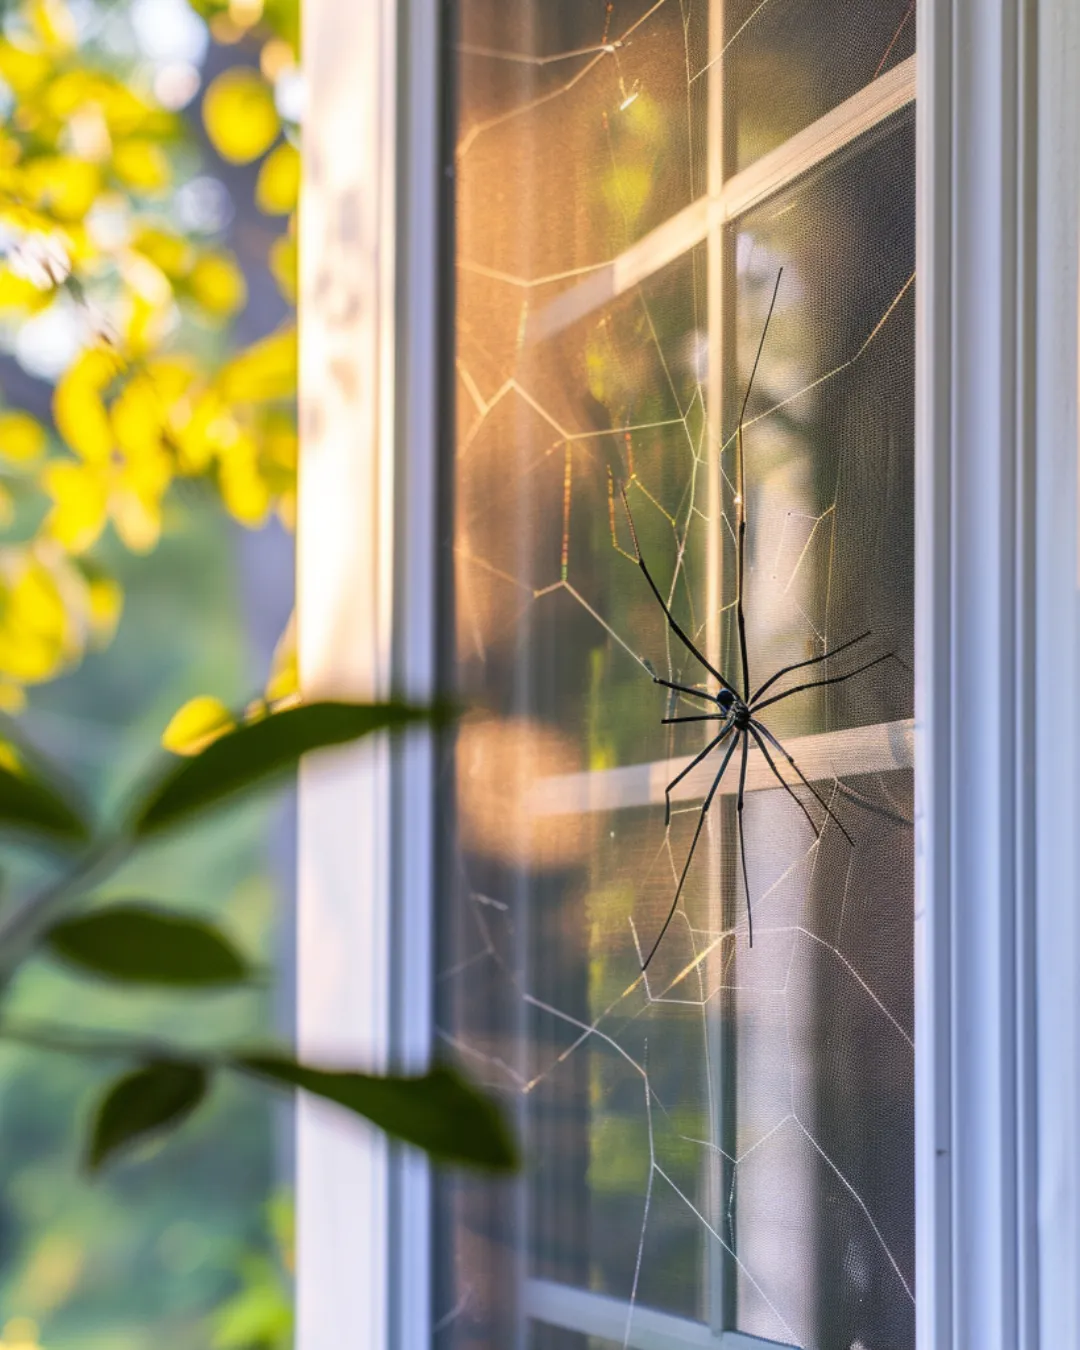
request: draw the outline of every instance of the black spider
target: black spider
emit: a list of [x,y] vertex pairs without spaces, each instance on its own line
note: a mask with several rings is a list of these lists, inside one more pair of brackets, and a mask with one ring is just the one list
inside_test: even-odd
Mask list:
[[742,871],[746,898],[750,946],[754,940],[742,813],[743,813],[749,744],[752,737],[776,779],[798,805],[818,838],[822,830],[807,808],[779,772],[768,746],[785,758],[801,782],[853,847],[853,838],[783,746],[757,716],[766,708],[803,691],[846,681],[895,656],[892,652],[875,657],[847,673],[806,682],[766,698],[765,693],[787,674],[822,662],[869,638],[870,630],[822,654],[785,666],[751,692],[743,599],[746,520],[743,475],[743,421],[779,290],[782,268],[778,275],[741,409],[736,433],[737,573],[736,609],[743,693],[710,663],[672,615],[643,559],[624,487],[622,493],[638,563],[674,634],[721,687],[714,693],[669,681],[653,675],[654,683],[714,705],[717,711],[662,718],[664,724],[715,720],[723,723],[717,735],[665,789],[665,825],[670,824],[672,789],[714,750],[728,741],[716,777],[702,805],[695,833],[668,915],[642,967],[643,972],[651,962],[673,918],[708,811],[734,753],[741,743],[741,764],[736,806]]

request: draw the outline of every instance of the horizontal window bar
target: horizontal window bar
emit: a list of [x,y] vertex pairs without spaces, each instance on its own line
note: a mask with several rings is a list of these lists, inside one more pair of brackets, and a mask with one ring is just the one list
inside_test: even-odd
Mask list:
[[536,1321],[608,1340],[638,1350],[681,1350],[685,1347],[700,1347],[704,1350],[779,1350],[779,1344],[734,1331],[714,1332],[705,1324],[640,1306],[631,1309],[628,1303],[589,1291],[547,1280],[531,1279],[525,1283],[525,1309],[527,1316]]
[[[602,264],[530,316],[526,325],[525,342],[538,342],[556,334],[656,273],[706,239],[710,230],[732,221],[786,187],[843,148],[915,100],[915,57],[911,56],[790,139],[728,180],[715,198],[702,197],[677,213],[608,263]],[[522,285],[537,286],[553,279],[543,278]]]
[[[692,756],[608,769],[545,777],[536,781],[530,789],[529,808],[532,815],[545,816],[614,811],[664,802],[664,788],[691,762]],[[809,781],[822,781],[912,768],[914,760],[914,721],[909,719],[787,739],[783,743]],[[672,790],[672,802],[701,800],[710,788],[718,767],[711,756]],[[756,746],[749,753],[746,788],[749,792],[779,788],[771,770]],[[723,795],[736,793],[739,774],[730,768],[719,790]],[[795,787],[799,783],[784,760],[774,752],[773,757]]]

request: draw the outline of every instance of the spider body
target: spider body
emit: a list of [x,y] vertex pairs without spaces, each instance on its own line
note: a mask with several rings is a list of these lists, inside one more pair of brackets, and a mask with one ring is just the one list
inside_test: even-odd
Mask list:
[[[749,945],[753,946],[753,926],[747,868],[743,816],[748,758],[751,739],[775,778],[801,810],[815,836],[820,838],[826,820],[832,820],[852,847],[855,841],[785,748],[759,717],[766,708],[804,691],[846,681],[890,659],[897,659],[892,652],[873,658],[842,674],[806,681],[771,695],[768,690],[791,673],[820,664],[871,637],[869,630],[829,650],[781,668],[755,689],[751,685],[743,598],[744,554],[746,527],[742,440],[745,412],[777,297],[782,274],[780,270],[742,405],[736,435],[737,459],[737,588],[736,611],[741,671],[741,690],[710,662],[678,623],[655,582],[642,555],[625,489],[622,493],[638,565],[665,616],[669,627],[691,656],[720,686],[715,692],[653,676],[654,682],[677,695],[697,700],[712,710],[662,718],[662,723],[719,722],[715,735],[665,789],[665,826],[670,826],[672,790],[715,750],[722,750],[719,768],[700,809],[697,825],[667,918],[641,968],[644,973],[660,945],[674,915],[708,812],[736,750],[741,750],[736,806],[742,877],[746,897]],[[772,751],[782,756],[825,815],[820,825],[777,767]]]

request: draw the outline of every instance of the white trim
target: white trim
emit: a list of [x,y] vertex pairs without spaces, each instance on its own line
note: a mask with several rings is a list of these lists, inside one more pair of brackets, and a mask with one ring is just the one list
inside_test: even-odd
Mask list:
[[[397,244],[399,253],[395,462],[394,688],[416,702],[430,702],[437,694],[437,580],[439,549],[439,286],[441,24],[439,0],[398,0],[398,193]],[[395,1065],[421,1071],[431,1061],[434,1021],[434,920],[436,826],[435,751],[430,737],[423,733],[406,738],[394,763],[392,810],[393,866],[388,904],[393,916],[391,1041]],[[389,1345],[394,1350],[428,1350],[432,1332],[432,1189],[429,1162],[419,1151],[397,1148],[391,1178],[390,1248],[391,1318]]]
[[[665,787],[692,762],[692,755],[681,758],[540,778],[532,785],[527,799],[531,815],[540,816],[615,811],[665,802]],[[914,761],[914,721],[903,720],[785,739],[783,743],[808,781],[826,781],[863,774],[882,773],[911,768]],[[701,800],[712,786],[716,771],[716,763],[705,762],[691,773],[671,792],[672,803]],[[747,760],[746,791],[780,790],[774,775],[758,749],[752,747]],[[736,794],[739,781],[734,774],[720,782],[718,796]],[[796,786],[798,781],[779,755],[773,754],[778,766]]]
[[916,287],[915,664],[916,763],[915,776],[915,870],[916,1342],[918,1350],[948,1350],[952,1343],[950,1147],[951,1062],[949,1024],[950,928],[947,898],[950,878],[949,830],[950,734],[950,592],[946,581],[950,560],[950,475],[946,449],[950,440],[951,322],[951,13],[947,3],[917,6],[916,201]]
[[1078,416],[1080,283],[1080,8],[1073,0],[1042,0],[1039,9],[1039,139],[1036,412],[1037,436],[1037,558],[1036,693],[1038,944],[1039,1317],[1045,1350],[1080,1346],[1080,916],[1077,912],[1080,883],[1080,721],[1076,700],[1080,684],[1080,533],[1077,500],[1080,484],[1080,420]]
[[800,178],[913,102],[916,97],[916,58],[912,55],[886,72],[806,128],[754,162],[727,181],[712,210],[712,224],[726,223],[744,214]]
[[[391,673],[392,499],[394,336],[394,0],[310,0],[303,8],[309,101],[302,195],[300,373],[302,446],[298,540],[299,655],[302,687],[307,695],[330,693],[371,699],[387,693]],[[365,744],[303,765],[299,795],[298,1041],[301,1053],[316,1060],[385,1067],[390,1051],[390,921],[386,902],[390,871],[389,758],[385,744]],[[388,1288],[389,1149],[383,1135],[358,1125],[347,1129],[332,1109],[300,1098],[297,1136],[297,1345],[300,1350],[349,1350],[357,1344],[388,1350],[390,1319]]]
[[1036,1343],[1036,1241],[1030,1222],[1036,1165],[1030,1106],[1025,1093],[1033,1062],[1032,865],[1028,825],[1036,813],[1027,732],[1032,711],[1030,619],[1036,599],[1030,481],[1031,334],[1029,327],[1031,133],[1035,91],[1028,32],[1034,8],[1023,0],[945,1],[919,7],[917,422],[916,900],[917,1342],[920,1350],[1032,1350]]
[[[301,470],[298,601],[301,680],[305,693],[380,698],[397,691],[423,701],[434,693],[435,664],[437,293],[439,0],[306,1],[303,18],[309,95],[301,231]],[[430,932],[434,846],[433,749],[421,733],[397,747],[369,744],[306,764],[301,775],[298,1041],[311,1059],[380,1067],[426,1067],[432,1047],[432,951],[414,935]],[[430,1182],[427,1162],[327,1109],[301,1099],[298,1130],[297,1350],[422,1350],[431,1335]],[[410,833],[401,830],[407,802]]]
[[536,1321],[608,1340],[632,1350],[780,1350],[780,1344],[735,1331],[716,1332],[706,1324],[641,1306],[632,1308],[627,1302],[568,1285],[540,1279],[531,1279],[526,1282],[524,1302],[526,1316]]

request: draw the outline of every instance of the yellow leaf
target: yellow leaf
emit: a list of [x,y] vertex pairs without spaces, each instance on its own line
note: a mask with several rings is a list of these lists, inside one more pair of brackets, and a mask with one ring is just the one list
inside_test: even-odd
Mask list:
[[269,148],[280,130],[280,124],[271,90],[262,78],[250,68],[236,66],[224,71],[212,81],[205,94],[202,109],[204,123],[209,139],[222,158],[233,163],[251,162]]
[[78,65],[62,73],[54,68],[43,95],[43,104],[47,113],[63,122],[87,108],[92,108],[101,116],[100,95],[106,83],[101,75],[83,66]]
[[119,584],[111,578],[104,576],[96,576],[88,583],[88,605],[91,630],[97,646],[104,646],[112,639],[122,613],[123,605],[123,591]]
[[65,220],[81,220],[95,203],[100,187],[100,173],[97,166],[74,156],[54,155],[43,156],[28,163],[23,174],[25,187],[36,205]]
[[40,459],[46,447],[47,440],[45,431],[35,419],[24,412],[13,411],[0,414],[0,457],[11,463],[22,465],[32,464]]
[[129,186],[142,191],[158,191],[168,186],[171,176],[169,161],[160,145],[145,139],[134,139],[116,145],[113,156],[113,168],[117,177]]
[[262,525],[270,508],[271,498],[269,487],[259,470],[254,445],[248,437],[242,436],[219,460],[219,483],[224,504],[235,519],[250,527]]
[[179,356],[158,358],[145,366],[147,380],[155,390],[163,408],[172,410],[191,388],[195,375],[191,362]]
[[143,553],[151,551],[159,541],[162,525],[162,499],[171,479],[171,467],[168,457],[159,450],[148,449],[145,453],[129,457],[120,471],[109,499],[109,509],[117,532],[124,544],[133,552]]
[[[20,685],[6,682],[0,682],[0,710],[11,715],[17,714],[23,711],[26,705],[26,694]],[[8,742],[0,742],[0,763],[11,772],[20,773],[22,766],[16,751]]]
[[286,414],[272,413],[264,419],[261,427],[260,444],[262,458],[269,467],[280,471],[282,477],[288,481],[295,477],[298,461],[299,444],[295,420]]
[[276,504],[276,512],[279,519],[286,530],[290,532],[295,532],[297,523],[297,493],[295,488],[291,488],[281,494]]
[[226,254],[207,254],[196,262],[190,273],[188,280],[192,295],[207,312],[214,316],[227,317],[242,308],[247,298],[247,288],[243,273],[233,258]]
[[0,42],[0,74],[16,96],[21,98],[31,93],[49,77],[52,67],[50,59],[42,53],[15,46],[8,42]]
[[220,700],[211,696],[197,696],[186,703],[173,715],[161,738],[161,745],[172,753],[182,755],[195,755],[236,725],[230,712]]
[[107,80],[101,80],[95,96],[100,105],[113,138],[124,138],[138,134],[154,137],[166,137],[172,134],[177,122],[176,117],[146,103],[121,81],[111,78]]
[[130,289],[147,302],[158,307],[166,305],[172,300],[172,288],[167,276],[158,266],[146,257],[136,253],[130,253],[122,260],[121,269],[124,280]]
[[256,183],[255,196],[258,207],[267,214],[287,214],[294,210],[297,204],[300,184],[300,156],[294,146],[285,142],[270,153],[261,166]]
[[255,343],[228,363],[220,373],[218,387],[220,394],[226,401],[255,402],[289,397],[295,394],[297,374],[296,328],[287,328]]
[[131,380],[113,404],[111,411],[111,421],[117,443],[127,456],[139,456],[155,452],[161,447],[162,413],[166,405],[163,398],[144,375]]
[[142,355],[156,348],[169,330],[174,320],[175,312],[172,289],[166,277],[153,265],[143,260],[144,266],[136,270],[125,268],[125,279],[131,283],[123,304],[123,331],[129,351]]
[[120,539],[132,553],[148,553],[156,547],[161,535],[162,517],[160,499],[128,489],[120,489],[111,496],[110,505],[113,522]]
[[289,303],[296,303],[298,288],[298,258],[297,243],[295,237],[288,235],[277,238],[270,247],[268,260],[269,268],[282,295]]
[[31,0],[27,7],[29,16],[39,38],[49,48],[59,51],[66,51],[76,46],[78,39],[78,31],[73,15],[63,0]]
[[146,229],[139,232],[133,241],[135,250],[153,263],[171,279],[177,279],[188,274],[194,260],[193,248],[186,240],[157,229]]
[[265,692],[267,701],[275,704],[285,699],[293,698],[299,694],[298,659],[296,640],[295,612],[290,617],[287,627],[278,642],[273,655],[270,675]]
[[7,266],[1,266],[0,271],[0,310],[18,310],[32,313],[47,306],[53,299],[52,293],[37,286],[30,277],[18,274]]
[[107,489],[101,475],[89,467],[69,461],[53,461],[45,466],[42,475],[43,485],[55,503],[45,523],[46,533],[74,554],[84,551],[98,539],[107,521],[108,503]]
[[88,462],[105,462],[112,451],[113,439],[102,394],[117,372],[116,359],[98,347],[84,351],[72,364],[57,383],[53,401],[53,412],[56,425],[67,444]]
[[223,405],[215,391],[209,391],[200,395],[189,417],[183,420],[175,418],[174,439],[178,450],[182,470],[191,473],[200,473],[208,467],[216,449],[218,424],[223,412]]
[[56,579],[40,562],[29,560],[24,563],[0,595],[0,669],[10,678],[20,683],[51,678],[77,650],[73,642],[67,610]]

